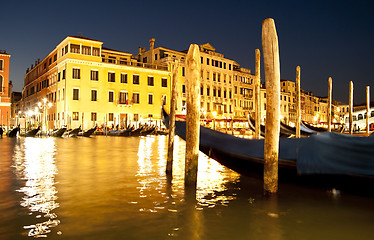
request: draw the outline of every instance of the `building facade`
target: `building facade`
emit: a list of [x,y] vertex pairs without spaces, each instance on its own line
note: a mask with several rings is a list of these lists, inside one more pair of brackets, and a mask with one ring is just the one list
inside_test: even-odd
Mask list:
[[[161,97],[169,98],[170,80],[168,67],[139,62],[133,58],[132,54],[103,47],[103,42],[82,37],[69,36],[62,41],[44,60],[38,61],[27,70],[25,77],[25,85],[23,91],[23,108],[25,112],[34,111],[32,118],[44,123],[48,129],[54,129],[65,125],[69,128],[75,128],[79,126],[83,128],[88,128],[97,124],[102,125],[123,127],[140,123],[151,123],[160,119]],[[50,107],[45,106],[41,108],[37,105],[45,98],[53,105]]]
[[[250,69],[241,68],[239,64],[233,60],[225,58],[223,54],[216,52],[216,50],[211,44],[207,43],[199,46],[200,50],[201,64],[200,82],[201,106],[200,106],[202,118],[210,119],[214,118],[221,119],[227,118],[244,119],[253,111],[253,84],[254,75],[252,75]],[[155,39],[149,39],[149,50],[147,51],[142,47],[139,48],[139,52],[136,59],[144,63],[160,64],[167,66],[173,66],[174,59],[179,61],[177,85],[178,98],[177,103],[177,114],[185,114],[186,108],[185,73],[185,60],[188,51],[179,51],[173,50],[163,47],[159,47],[155,48]]]
[[8,127],[10,123],[11,115],[11,94],[12,90],[10,86],[11,86],[9,79],[9,69],[10,59],[11,55],[9,54],[4,50],[0,50],[0,125],[3,127]]

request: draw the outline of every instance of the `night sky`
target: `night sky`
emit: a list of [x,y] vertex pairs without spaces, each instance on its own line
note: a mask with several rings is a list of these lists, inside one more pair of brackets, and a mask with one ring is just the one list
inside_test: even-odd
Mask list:
[[[42,59],[60,43],[67,36],[79,35],[102,41],[106,47],[136,54],[139,46],[149,47],[148,39],[156,38],[155,47],[161,46],[176,50],[187,50],[190,43],[203,44],[208,42],[227,58],[235,60],[243,67],[251,69],[254,74],[255,58],[254,54],[256,47],[262,51],[261,38],[262,21],[269,17],[275,19],[279,41],[281,72],[281,78],[295,81],[297,64],[301,66],[301,87],[307,91],[311,91],[317,96],[327,96],[328,78],[333,77],[333,98],[348,104],[348,91],[349,81],[354,81],[354,99],[356,104],[365,102],[365,88],[373,83],[372,71],[374,67],[374,20],[373,7],[369,1],[307,1],[257,1],[190,1],[183,5],[181,1],[91,1],[87,2],[75,1],[18,1],[3,1],[0,6],[0,49],[6,50],[11,55],[10,77],[13,82],[15,91],[22,91],[25,70],[38,59]],[[371,91],[374,99],[374,84]],[[264,71],[260,74],[264,80]]]

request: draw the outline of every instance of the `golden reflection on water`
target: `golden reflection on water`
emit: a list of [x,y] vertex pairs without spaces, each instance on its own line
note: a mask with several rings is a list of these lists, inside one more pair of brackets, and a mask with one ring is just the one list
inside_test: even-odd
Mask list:
[[[139,185],[139,198],[151,197],[146,192],[158,191],[164,199],[164,203],[169,202],[173,203],[167,210],[171,212],[177,212],[174,199],[183,199],[184,191],[184,185],[185,141],[175,136],[173,168],[173,174],[171,182],[171,186],[166,186],[171,188],[170,196],[165,196],[166,194],[161,190],[165,188],[166,183],[166,176],[165,172],[166,168],[167,150],[167,137],[157,137],[158,141],[153,137],[146,137],[141,139],[139,143],[138,160],[138,169],[137,174]],[[219,163],[200,152],[199,159],[196,198],[198,206],[196,210],[200,210],[204,207],[212,208],[218,205],[226,206],[231,200],[235,199],[234,193],[231,195],[226,193],[219,194],[228,189],[227,185],[239,181],[240,174],[227,169]],[[160,202],[157,202],[158,205],[153,209],[149,209],[151,212],[164,207],[160,207]],[[151,159],[157,159],[157,166],[155,166]],[[148,211],[141,207],[140,211]],[[153,170],[155,174],[151,174]]]
[[60,206],[57,201],[57,191],[55,185],[55,176],[58,172],[55,164],[54,157],[56,151],[55,146],[54,138],[25,138],[23,142],[15,148],[14,160],[15,164],[16,174],[19,179],[25,181],[25,185],[16,191],[23,193],[24,195],[20,203],[21,206],[28,209],[30,216],[33,216],[32,224],[23,227],[28,230],[28,236],[37,237],[47,237],[47,234],[51,232],[51,228],[56,227],[60,222],[53,211]]

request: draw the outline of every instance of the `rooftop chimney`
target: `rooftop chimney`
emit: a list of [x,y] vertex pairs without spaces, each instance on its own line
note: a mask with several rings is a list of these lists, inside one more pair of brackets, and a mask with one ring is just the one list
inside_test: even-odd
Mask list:
[[153,50],[154,48],[155,38],[151,38],[149,41],[150,46],[150,50]]

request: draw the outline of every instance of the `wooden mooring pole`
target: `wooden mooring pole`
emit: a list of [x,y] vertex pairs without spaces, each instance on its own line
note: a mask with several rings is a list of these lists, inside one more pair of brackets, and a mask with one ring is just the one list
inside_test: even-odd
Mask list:
[[300,138],[300,133],[301,115],[301,95],[300,88],[301,90],[300,83],[300,66],[297,66],[296,69],[296,138]]
[[349,86],[349,133],[352,134],[353,132],[353,83],[354,82],[350,81]]
[[328,107],[327,118],[328,128],[328,132],[331,132],[331,125],[332,103],[332,79],[333,78],[329,77],[328,82]]
[[278,190],[278,157],[279,143],[280,121],[280,67],[279,58],[278,39],[275,24],[273,19],[269,18],[263,21],[262,28],[262,41],[265,73],[266,89],[266,104],[267,108],[266,115],[266,128],[265,133],[264,156],[265,163],[264,164],[264,187],[265,193],[276,193]]
[[176,59],[173,66],[171,84],[171,90],[170,111],[169,125],[168,144],[168,151],[167,160],[166,173],[172,176],[173,160],[174,143],[175,131],[175,119],[177,92],[177,87],[176,89],[177,81],[179,63]]
[[186,143],[185,166],[185,186],[191,186],[196,187],[197,183],[198,162],[199,148],[200,124],[200,74],[201,64],[199,47],[195,44],[191,44],[187,54],[186,61],[186,75],[185,82],[186,80],[187,103],[186,126]]
[[260,51],[261,50],[257,49],[255,51],[255,86],[254,84],[255,90],[254,88],[255,96],[255,139],[260,139],[260,133],[261,117],[260,88]]
[[369,134],[369,119],[371,115],[370,108],[370,86],[367,86],[366,89],[366,102],[367,102],[366,106],[367,110],[366,123],[366,133]]

